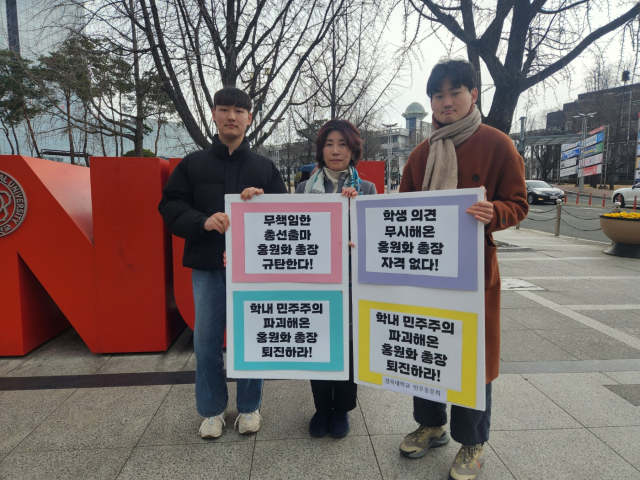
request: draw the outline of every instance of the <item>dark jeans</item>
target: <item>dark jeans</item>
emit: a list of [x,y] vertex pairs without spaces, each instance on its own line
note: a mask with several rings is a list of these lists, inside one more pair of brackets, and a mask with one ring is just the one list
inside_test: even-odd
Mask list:
[[[488,441],[489,437],[491,413],[491,383],[486,385],[486,411],[480,411],[454,405],[451,408],[451,420],[450,425],[451,437],[457,442],[467,446],[476,445]],[[414,397],[414,418],[420,425],[428,427],[435,427],[444,426],[447,422],[446,404],[430,401],[422,398]]]
[[345,413],[352,410],[356,407],[357,386],[353,380],[354,376],[353,371],[353,345],[350,341],[349,355],[350,363],[349,376],[349,380],[344,381],[324,380],[310,380],[315,406],[318,413],[329,414],[334,410],[340,413]]
[[[226,273],[224,269],[207,271],[192,269],[192,279],[195,310],[194,349],[196,357],[196,378],[195,385],[197,410],[202,417],[211,417],[221,414],[227,406],[228,393],[224,367],[223,350],[224,333],[226,326]],[[238,379],[236,383],[237,391],[236,401],[238,413],[250,413],[260,408],[263,380],[259,379]]]

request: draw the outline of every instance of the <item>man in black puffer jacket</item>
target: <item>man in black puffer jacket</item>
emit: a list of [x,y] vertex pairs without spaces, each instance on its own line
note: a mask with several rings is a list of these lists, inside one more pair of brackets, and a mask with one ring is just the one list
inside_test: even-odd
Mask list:
[[[213,118],[219,131],[209,149],[188,154],[174,170],[164,189],[159,211],[173,234],[186,239],[183,257],[183,266],[191,268],[196,316],[194,332],[194,351],[196,355],[196,403],[199,414],[204,417],[199,432],[202,438],[218,438],[225,424],[228,397],[222,348],[226,321],[226,277],[224,257],[225,249],[225,233],[230,223],[225,211],[224,194],[240,194],[244,200],[250,200],[252,196],[264,193],[287,193],[279,172],[271,160],[250,151],[249,143],[243,135],[251,121],[251,100],[247,94],[235,88],[228,87],[216,92],[214,99]],[[239,415],[236,421],[240,433],[254,433],[259,429],[261,417],[258,411],[261,403],[262,379],[237,379],[237,406]]]

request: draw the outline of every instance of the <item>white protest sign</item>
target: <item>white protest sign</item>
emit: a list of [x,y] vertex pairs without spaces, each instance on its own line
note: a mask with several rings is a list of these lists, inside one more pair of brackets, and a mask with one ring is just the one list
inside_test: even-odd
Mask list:
[[239,195],[226,195],[225,202],[231,225],[226,235],[227,273],[227,371],[230,378],[324,379],[348,380],[349,364],[348,229],[348,199],[337,195],[286,195],[259,195],[248,201],[242,201]]
[[[484,258],[483,225],[466,212],[467,208],[483,198],[484,192],[480,189],[461,189],[448,191],[420,192],[381,197],[359,197],[352,204],[351,228],[356,254],[352,256],[354,335],[355,341],[354,363],[356,383],[405,393],[441,402],[447,402],[481,410],[485,408],[484,295]],[[392,256],[392,267],[384,261],[387,256]]]

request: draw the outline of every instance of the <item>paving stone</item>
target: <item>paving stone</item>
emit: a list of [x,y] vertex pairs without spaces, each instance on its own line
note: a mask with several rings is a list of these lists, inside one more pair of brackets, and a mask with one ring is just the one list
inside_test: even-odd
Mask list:
[[417,428],[417,424],[413,418],[413,397],[408,395],[371,387],[359,388],[358,395],[358,400],[362,411],[369,435],[398,434],[407,434]]
[[640,384],[640,371],[622,371],[618,372],[605,372],[604,374],[608,377],[612,378],[614,380],[618,383],[623,384]]
[[337,478],[344,479],[382,479],[370,439],[364,436],[349,436],[339,439],[328,437],[317,439],[313,438],[264,441],[256,441],[251,472],[251,480],[270,480],[283,478],[308,480]]
[[[569,292],[565,291],[560,292],[554,291],[539,291],[535,294],[560,305],[586,305],[593,304],[594,300],[594,293],[590,291],[573,291]],[[609,292],[599,292],[597,297],[599,305],[614,305],[623,304],[629,301],[628,294],[613,291]]]
[[629,359],[640,358],[640,351],[606,335],[592,329],[582,329],[578,330],[535,330],[535,332],[568,352],[581,360],[598,360],[621,359]]
[[505,310],[505,315],[519,324],[526,328],[533,329],[579,329],[590,328],[551,309],[539,305],[535,308],[515,308]]
[[501,309],[522,308],[537,308],[539,304],[531,300],[520,295],[516,292],[511,292],[505,291],[501,293]]
[[576,356],[572,355],[560,347],[530,330],[519,330],[517,331],[506,331],[501,334],[501,345],[500,358],[506,362],[554,361],[563,360],[578,360]]
[[188,361],[187,361],[182,370],[185,371],[195,371],[196,369],[196,358],[195,353],[192,353],[189,357]]
[[500,362],[499,371],[500,375],[506,375],[517,374],[517,371],[509,364],[505,362]]
[[[309,380],[280,380],[265,382],[261,412],[264,417],[264,423],[257,435],[257,441],[279,439],[302,438],[311,438],[307,427],[315,411],[310,384]],[[349,436],[367,435],[367,431],[362,413],[359,404],[353,411],[349,412],[350,428]],[[367,387],[359,387],[360,390]],[[293,396],[292,392],[297,392]]]
[[492,382],[492,408],[491,431],[508,430],[518,430],[537,429],[556,428],[581,428],[581,424],[573,418],[526,380],[519,375],[502,375]]
[[171,387],[166,385],[160,386],[124,387],[79,389],[71,397],[33,431],[15,450],[22,452],[100,448],[134,448]]
[[511,317],[505,312],[509,312],[511,310],[505,310],[501,312],[500,323],[501,332],[503,331],[520,330],[524,330],[529,329],[520,323],[516,320]]
[[131,449],[95,449],[93,450],[73,450],[23,453],[12,453],[0,462],[0,478],[7,480],[20,480],[24,479],[35,480],[51,480],[58,479],[62,480],[107,479],[114,479],[131,453]]
[[582,292],[587,291],[592,292],[603,288],[602,285],[592,280],[586,280],[582,279],[574,281],[566,279],[542,279],[529,280],[530,282],[549,291],[558,292]]
[[229,400],[225,427],[222,436],[217,439],[207,440],[201,438],[198,432],[203,418],[197,413],[195,397],[195,385],[174,385],[166,397],[139,441],[140,446],[190,444],[241,442],[254,442],[253,436],[241,435],[234,428],[234,423],[237,416],[236,401],[236,389],[238,385],[234,382],[228,384]]
[[26,359],[19,357],[12,357],[10,358],[0,358],[0,377],[4,376],[9,373],[20,365],[26,361]]
[[[384,479],[411,480],[438,479],[447,480],[451,465],[460,447],[458,443],[452,440],[447,445],[432,449],[423,457],[419,459],[409,459],[399,454],[399,445],[405,435],[376,435],[371,437],[377,461],[380,467]],[[514,478],[489,445],[485,443],[485,462],[481,471],[481,478],[496,480],[509,480]]]
[[31,376],[83,375],[95,373],[110,357],[111,355],[93,354],[74,329],[68,329],[46,348],[31,357],[6,375],[10,377]]
[[512,431],[492,432],[489,443],[506,466],[518,480],[540,480],[593,479],[606,480],[638,478],[639,472],[627,462],[621,461],[620,457],[606,445],[586,429],[576,430],[577,429],[561,430],[543,429],[545,430]]
[[13,449],[57,408],[75,392],[70,390],[45,390],[23,391],[12,391],[0,392],[0,440],[0,452],[8,453]]
[[640,457],[638,454],[638,445],[640,445],[640,429],[637,427],[611,427],[593,428],[589,430],[598,437],[617,453],[636,468],[640,471]]
[[624,328],[633,329],[640,329],[640,312],[633,310],[605,310],[597,311],[589,310],[587,311],[578,311],[583,315],[616,329],[621,330]]
[[527,374],[522,376],[528,380],[536,387],[584,426],[589,427],[621,426],[640,425],[640,410],[617,395],[604,386],[613,384],[612,379],[600,373],[568,373],[566,374]]
[[178,371],[182,370],[193,353],[193,332],[188,327],[183,332],[166,352],[158,353],[130,354],[114,354],[104,363],[96,373],[101,374],[128,373],[141,372],[155,372]]
[[254,447],[254,442],[221,444],[213,442],[197,445],[183,445],[140,447],[136,448],[118,476],[118,480],[171,479],[214,479],[229,480],[238,479],[242,480],[250,478],[252,463],[252,451]]
[[629,385],[607,385],[606,387],[610,390],[626,400],[633,405],[637,407],[640,406],[640,385],[627,384]]

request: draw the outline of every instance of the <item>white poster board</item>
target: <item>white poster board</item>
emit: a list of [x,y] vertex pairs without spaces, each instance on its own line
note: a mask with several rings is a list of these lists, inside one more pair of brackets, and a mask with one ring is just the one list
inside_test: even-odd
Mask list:
[[225,210],[230,218],[230,227],[226,233],[227,277],[227,373],[230,378],[317,379],[347,380],[349,376],[348,198],[336,195],[281,195],[257,195],[248,201],[241,200],[239,195],[225,195]]
[[354,360],[355,383],[406,393],[439,402],[456,404],[479,410],[485,410],[484,262],[483,224],[465,212],[467,208],[484,198],[483,189],[460,189],[456,190],[407,193],[381,197],[359,197],[352,203],[351,232],[356,247],[352,256]]

